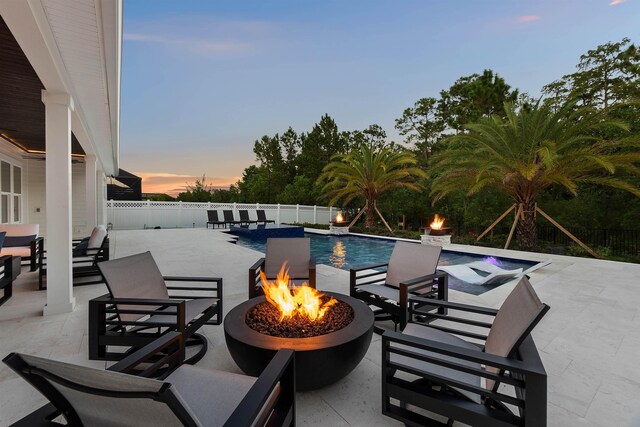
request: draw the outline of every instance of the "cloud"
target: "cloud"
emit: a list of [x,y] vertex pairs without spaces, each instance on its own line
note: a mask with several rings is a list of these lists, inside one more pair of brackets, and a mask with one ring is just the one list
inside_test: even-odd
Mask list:
[[124,33],[123,38],[127,41],[155,43],[164,45],[168,47],[172,47],[189,50],[193,52],[202,54],[219,53],[234,53],[248,50],[251,46],[247,43],[222,41],[203,38],[187,37],[179,37],[171,38],[154,34],[136,33]]
[[[524,16],[520,16],[516,19],[516,23],[522,24],[523,23],[527,23],[537,21],[541,19],[541,16],[535,15],[522,15]],[[620,1],[618,0],[613,0],[616,1]]]
[[179,16],[163,20],[131,22],[127,25],[128,31],[124,33],[123,37],[125,41],[137,43],[151,43],[176,50],[190,52],[203,55],[242,53],[251,50],[258,44],[265,41],[271,34],[274,28],[270,23],[259,21],[244,21],[222,20],[211,17]]
[[613,0],[608,4],[611,6],[615,6],[625,2],[627,0]]
[[[175,196],[179,193],[185,191],[189,185],[193,185],[196,179],[201,179],[203,176],[195,176],[183,174],[144,172],[134,172],[134,174],[142,178],[142,193],[163,193]],[[212,178],[206,177],[206,184],[214,188],[226,188],[238,181],[240,177],[216,177]]]

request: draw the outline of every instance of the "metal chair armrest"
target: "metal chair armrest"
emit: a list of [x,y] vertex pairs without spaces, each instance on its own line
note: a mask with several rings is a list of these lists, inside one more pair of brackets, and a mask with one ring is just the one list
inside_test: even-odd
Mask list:
[[251,271],[256,271],[259,269],[263,269],[264,267],[265,262],[265,258],[261,258],[255,263],[250,268]]
[[387,267],[388,265],[388,263],[380,263],[382,264],[377,264],[365,266],[354,268],[350,268],[350,271],[359,272],[365,270],[378,268],[383,267]]
[[[172,347],[179,348],[181,344],[182,336],[179,332],[171,331],[124,358],[107,369],[108,370],[124,373],[128,373],[132,371],[141,364],[147,361],[153,356]],[[168,362],[167,358],[178,357],[179,352],[168,353],[160,360]],[[179,366],[179,362],[177,358],[172,367],[171,371]],[[149,376],[154,372],[145,371],[140,376]]]
[[456,310],[469,312],[493,316],[497,314],[498,310],[496,309],[470,305],[466,304],[456,303],[440,300],[436,300],[415,296],[409,296],[410,303],[411,302],[419,303],[421,305],[429,305],[451,309]]
[[264,412],[264,406],[268,401],[275,386],[279,381],[281,389],[278,399],[274,406],[279,407],[280,411],[275,411],[274,416],[282,419],[276,420],[268,419],[275,425],[294,425],[283,421],[295,416],[294,350],[288,349],[280,349],[273,358],[226,422],[225,426],[253,425]]

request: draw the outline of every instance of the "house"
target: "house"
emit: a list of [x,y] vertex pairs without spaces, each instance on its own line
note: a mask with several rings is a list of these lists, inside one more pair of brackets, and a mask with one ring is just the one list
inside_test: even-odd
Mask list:
[[0,222],[5,223],[38,223],[45,239],[48,256],[48,286],[44,315],[73,311],[75,302],[72,285],[71,242],[73,237],[86,236],[96,224],[106,223],[106,177],[118,175],[121,56],[122,38],[122,0],[0,0],[0,131]]

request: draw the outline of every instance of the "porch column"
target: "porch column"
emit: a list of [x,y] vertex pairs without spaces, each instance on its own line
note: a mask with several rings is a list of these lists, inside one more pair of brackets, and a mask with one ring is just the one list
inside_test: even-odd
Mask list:
[[106,214],[106,186],[105,181],[106,177],[102,169],[97,169],[96,188],[96,199],[97,207],[96,211],[97,215],[97,225],[107,225]]
[[72,98],[67,93],[55,93],[42,90],[42,100],[45,106],[46,182],[46,237],[47,259],[47,303],[43,310],[45,315],[64,313],[73,311],[75,304],[72,283],[72,213],[71,200],[72,177],[71,168],[71,115],[74,107]]
[[97,162],[95,155],[87,155],[85,158],[85,190],[87,234],[97,225]]

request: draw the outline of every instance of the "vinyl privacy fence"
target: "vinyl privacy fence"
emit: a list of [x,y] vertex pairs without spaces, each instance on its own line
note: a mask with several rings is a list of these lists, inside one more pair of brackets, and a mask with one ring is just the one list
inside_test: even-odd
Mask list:
[[107,201],[107,215],[108,221],[114,230],[129,230],[159,227],[166,228],[196,228],[205,227],[207,220],[207,210],[217,210],[221,220],[222,218],[222,210],[233,210],[235,220],[239,219],[238,210],[248,210],[251,219],[257,219],[255,209],[264,209],[267,219],[273,220],[277,223],[299,223],[328,224],[338,212],[337,208],[320,206],[268,204],[226,203],[163,202],[149,201]]

